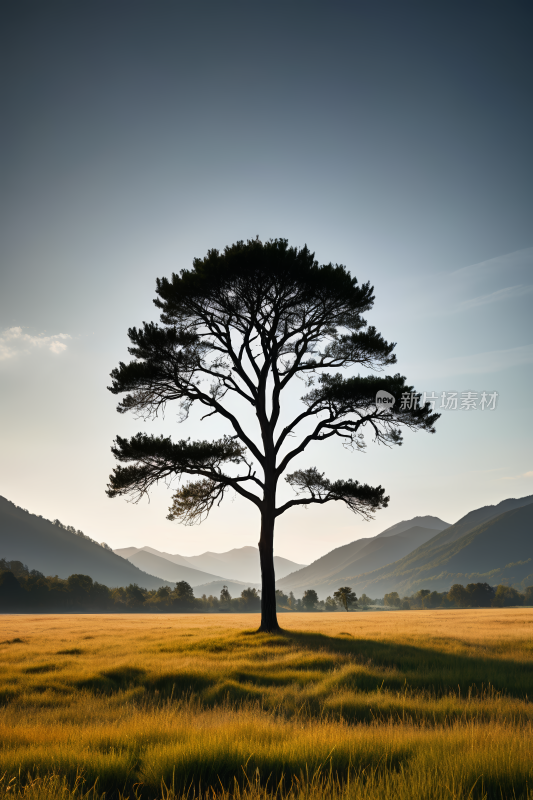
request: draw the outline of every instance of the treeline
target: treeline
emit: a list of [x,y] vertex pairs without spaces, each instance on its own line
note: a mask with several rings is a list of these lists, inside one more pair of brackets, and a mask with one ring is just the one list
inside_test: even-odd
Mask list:
[[239,598],[232,598],[226,587],[219,597],[207,597],[195,598],[193,590],[187,582],[181,581],[172,588],[164,586],[157,590],[146,590],[136,584],[112,589],[93,580],[87,575],[75,574],[66,579],[45,576],[37,570],[30,570],[22,562],[0,559],[0,612],[67,612],[86,611],[118,613],[122,612],[197,613],[214,611],[237,612],[260,611],[260,595],[255,588],[244,589]]
[[[192,587],[185,581],[178,582],[173,588],[164,586],[156,590],[147,590],[135,584],[112,589],[83,574],[75,574],[66,579],[45,576],[37,570],[31,570],[20,561],[10,561],[0,558],[0,612],[106,612],[110,613],[131,612],[184,613],[235,612],[256,612],[260,610],[260,593],[253,587],[244,588],[239,597],[232,597],[225,585],[219,596],[195,597]],[[476,608],[533,605],[533,585],[522,592],[504,585],[493,587],[486,583],[470,583],[466,587],[455,583],[447,593],[422,589],[410,596],[400,597],[396,591],[386,594],[384,598],[372,599],[363,594],[358,599],[350,587],[341,587],[329,597],[321,601],[314,589],[306,590],[302,598],[276,590],[278,612],[309,612],[314,611],[335,612],[383,607],[391,609],[428,609],[462,607]]]
[[515,588],[500,584],[494,588],[487,583],[471,583],[466,586],[455,584],[446,592],[440,592],[423,589],[408,597],[400,598],[397,592],[386,594],[383,599],[383,604],[390,608],[409,609],[414,608],[422,609],[451,608],[455,607],[470,608],[505,607],[511,606],[533,605],[533,586],[527,587],[522,593]]

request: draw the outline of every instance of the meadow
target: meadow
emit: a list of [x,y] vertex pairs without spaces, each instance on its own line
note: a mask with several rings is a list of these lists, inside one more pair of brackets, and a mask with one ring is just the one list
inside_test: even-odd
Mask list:
[[501,609],[284,614],[279,617],[285,631],[279,635],[254,634],[259,615],[5,615],[0,618],[0,798],[77,800],[214,798],[319,800],[440,798],[533,798],[533,704],[533,608]]

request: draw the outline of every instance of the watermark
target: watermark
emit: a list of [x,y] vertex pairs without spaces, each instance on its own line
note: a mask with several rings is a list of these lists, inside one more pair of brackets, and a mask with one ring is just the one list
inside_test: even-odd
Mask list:
[[[496,410],[499,393],[483,391],[466,391],[462,392],[452,391],[444,391],[439,394],[432,392],[413,393],[405,392],[400,397],[399,410],[406,410],[422,408],[429,403],[431,411],[442,410],[483,411]],[[392,408],[396,401],[395,397],[384,390],[377,391],[375,402],[378,407],[387,408]]]
[[376,405],[381,406],[388,408],[394,406],[395,402],[395,397],[391,394],[384,390],[379,390],[376,395]]

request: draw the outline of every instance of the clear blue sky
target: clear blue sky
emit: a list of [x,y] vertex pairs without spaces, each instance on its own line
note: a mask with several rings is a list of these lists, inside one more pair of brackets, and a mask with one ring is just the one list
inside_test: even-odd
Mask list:
[[[186,555],[258,542],[258,513],[239,500],[225,502],[202,527],[184,528],[165,520],[171,493],[163,486],[138,507],[104,496],[114,435],[134,433],[142,424],[115,414],[116,398],[106,391],[110,370],[127,355],[127,327],[158,317],[152,303],[156,278],[191,265],[192,258],[240,239],[282,237],[299,246],[307,243],[320,262],[344,263],[360,280],[374,283],[377,302],[368,319],[397,346],[400,371],[422,391],[499,392],[496,411],[445,411],[435,436],[411,435],[395,451],[370,446],[363,456],[330,445],[302,456],[300,466],[318,465],[330,478],[349,477],[385,486],[392,502],[372,523],[363,523],[339,505],[289,512],[277,525],[276,553],[305,563],[335,547],[415,515],[434,514],[451,523],[474,507],[533,493],[533,456],[531,414],[533,351],[533,103],[532,6],[525,2],[322,2],[197,2],[93,0],[89,3],[6,1],[0,6],[0,86],[2,106],[0,161],[0,494],[33,512],[60,519],[115,547],[146,544]],[[152,428],[181,437],[200,435],[197,421],[180,429],[170,408],[165,423]],[[211,421],[201,428],[202,436],[222,433]]]

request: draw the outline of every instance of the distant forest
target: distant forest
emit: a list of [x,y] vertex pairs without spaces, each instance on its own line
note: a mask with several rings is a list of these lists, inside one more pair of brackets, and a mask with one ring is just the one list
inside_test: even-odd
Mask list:
[[[10,561],[0,558],[0,613],[91,612],[115,613],[128,612],[148,612],[163,613],[258,612],[260,608],[260,593],[254,588],[245,588],[239,597],[233,599],[225,586],[219,597],[209,596],[195,597],[192,587],[185,581],[178,582],[173,589],[166,586],[156,590],[146,590],[135,584],[112,589],[83,574],[73,574],[67,579],[45,576],[37,570],[31,570],[20,561]],[[426,609],[464,607],[476,608],[533,605],[533,585],[522,592],[504,585],[492,587],[487,582],[464,585],[456,584],[446,593],[421,589],[410,597],[400,598],[397,592],[386,594],[384,598],[372,599],[364,594],[350,605],[353,610],[363,610],[376,606],[391,609]],[[338,612],[343,610],[342,602],[329,596],[325,601],[319,601],[316,592],[311,589],[306,591],[301,599],[296,599],[291,591],[287,596],[280,590],[276,591],[278,610],[301,612],[315,611]]]

